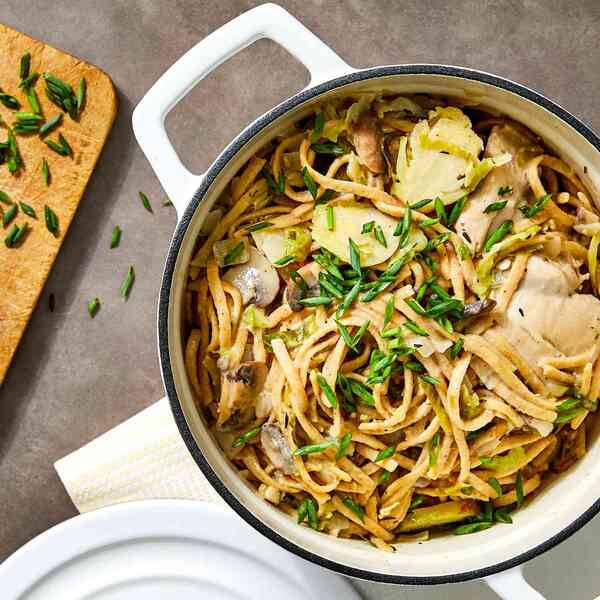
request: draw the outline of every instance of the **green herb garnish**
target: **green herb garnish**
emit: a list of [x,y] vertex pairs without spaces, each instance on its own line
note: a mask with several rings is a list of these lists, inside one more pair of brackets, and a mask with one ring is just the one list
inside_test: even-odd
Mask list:
[[98,311],[100,307],[100,303],[99,299],[96,297],[94,298],[88,302],[87,307],[88,313],[91,318],[94,318]]
[[362,507],[349,497],[345,497],[342,501],[345,506],[349,509],[362,521],[364,521],[364,511]]
[[44,140],[44,143],[51,149],[58,154],[62,156],[67,156],[72,155],[72,148],[64,137],[60,132],[59,135],[59,144],[51,140]]
[[13,204],[7,209],[6,210],[2,216],[2,222],[4,227],[6,227],[15,217],[18,211],[18,208],[16,204]]
[[113,249],[119,247],[122,231],[121,229],[117,224],[113,229],[111,236],[111,237],[110,249]]
[[223,260],[224,267],[228,265],[235,261],[242,253],[244,249],[244,243],[245,242],[241,241],[233,247],[225,256]]
[[36,91],[31,87],[27,87],[24,92],[32,112],[38,114],[41,112],[41,108],[39,102]]
[[344,457],[347,453],[352,437],[352,432],[348,431],[342,438],[339,443],[338,449],[336,453],[336,459],[340,459]]
[[396,450],[396,445],[394,444],[379,451],[377,455],[374,460],[374,462],[379,462],[379,461],[387,459],[394,455]]
[[274,224],[270,222],[262,222],[246,227],[247,232],[253,232],[258,231],[270,227]]
[[316,444],[312,444],[297,448],[293,453],[294,456],[303,456],[308,454],[321,453],[325,451],[330,448],[338,446],[339,443],[337,439],[330,439]]
[[20,61],[19,74],[19,78],[22,80],[26,79],[29,76],[30,70],[31,53],[27,52],[21,57]]
[[502,494],[502,489],[500,484],[496,478],[493,477],[488,480],[488,484],[493,488],[497,495],[499,498]]
[[5,204],[12,204],[12,203],[9,196],[6,192],[2,191],[0,191],[0,202],[1,202]]
[[77,113],[80,114],[84,107],[86,99],[86,93],[87,87],[86,80],[82,78],[78,84],[76,95],[76,101]]
[[512,519],[509,513],[509,507],[503,507],[496,510],[494,514],[494,520],[500,523],[512,524]]
[[13,110],[17,110],[20,108],[20,104],[18,100],[14,97],[10,95],[5,93],[0,89],[0,102],[7,108]]
[[512,231],[513,225],[513,220],[504,220],[501,225],[489,235],[484,245],[484,252],[489,252],[495,244],[501,241]]
[[38,72],[34,72],[29,75],[25,78],[21,80],[19,84],[19,88],[26,90],[27,89],[34,85],[39,77],[39,73]]
[[463,243],[461,243],[458,248],[458,255],[461,260],[466,260],[470,258],[471,258],[471,252],[467,245]]
[[325,395],[331,407],[333,408],[337,407],[338,403],[336,394],[322,374],[317,374],[317,379],[319,386]]
[[450,357],[453,359],[456,359],[463,347],[464,343],[464,337],[463,339],[462,337],[457,339],[449,350]]
[[520,207],[520,209],[524,216],[528,218],[531,218],[536,215],[543,210],[551,198],[551,194],[545,194],[539,198],[530,206],[526,204]]
[[426,337],[429,335],[425,330],[415,323],[407,320],[403,325],[406,328],[410,331],[418,335]]
[[339,156],[343,155],[345,153],[344,149],[337,144],[330,141],[320,143],[312,143],[311,148],[315,153],[320,154]]
[[120,290],[120,294],[123,298],[127,299],[129,296],[132,287],[135,280],[135,274],[134,267],[130,265],[126,276],[121,285]]
[[50,182],[51,175],[50,174],[49,166],[45,158],[43,158],[41,164],[41,170],[43,177],[46,186],[49,186]]
[[427,383],[433,385],[437,385],[441,383],[438,379],[430,375],[426,374],[425,375],[421,375],[420,378],[421,379]]
[[309,307],[314,306],[327,305],[331,304],[332,300],[330,297],[324,296],[319,296],[315,297],[305,298],[299,300],[298,302],[303,305]]
[[348,238],[349,246],[349,251],[350,263],[353,269],[358,276],[362,277],[361,261],[359,248],[351,238]]
[[498,188],[497,194],[500,196],[509,195],[507,194],[512,194],[513,190],[512,186],[508,185],[506,186],[502,186]]
[[382,472],[379,477],[376,485],[380,485],[386,482],[390,479],[391,474],[388,470],[382,469]]
[[492,203],[485,207],[484,211],[482,212],[486,213],[490,213],[499,211],[505,208],[507,204],[508,201],[498,201]]
[[322,111],[316,114],[314,127],[311,136],[311,142],[313,143],[317,142],[320,138],[322,134],[325,122],[325,116]]
[[384,235],[383,231],[380,225],[376,224],[378,225],[375,225],[374,234],[376,239],[380,244],[386,248],[387,248],[387,242]]
[[434,201],[434,207],[437,217],[443,225],[447,225],[447,217],[444,204],[440,198],[436,197]]
[[283,266],[295,260],[297,256],[293,255],[287,255],[274,262],[274,265],[279,266]]
[[432,202],[434,198],[428,198],[419,201],[413,204],[409,205],[411,209],[413,209],[417,210],[426,206]]
[[306,186],[312,197],[316,200],[318,191],[317,186],[314,180],[310,174],[306,166],[302,170],[302,174],[303,180]]
[[59,113],[44,123],[39,129],[39,135],[42,136],[48,133],[58,125],[59,125],[62,119],[62,113]]
[[516,504],[517,508],[520,508],[523,502],[524,496],[524,489],[523,476],[521,471],[519,470],[517,474],[515,488],[517,501]]
[[366,234],[371,233],[375,225],[375,221],[370,221],[368,222],[363,224],[362,227],[361,232],[362,234]]
[[37,216],[35,210],[29,205],[23,202],[19,202],[19,205],[22,211],[27,215],[33,218],[37,218]]
[[447,226],[450,227],[454,226],[458,219],[463,209],[467,199],[467,196],[463,196],[457,200],[457,201],[453,206],[448,217],[447,222]]
[[454,535],[462,535],[469,534],[485,530],[493,526],[493,522],[475,522],[461,525],[454,529]]
[[334,231],[335,224],[334,215],[334,211],[332,206],[328,206],[326,210],[327,222],[327,227],[328,231]]
[[262,424],[261,426],[256,427],[247,431],[239,436],[234,440],[232,444],[232,448],[237,448],[241,447],[261,432],[262,428]]
[[23,225],[19,226],[14,223],[4,241],[6,246],[10,248],[16,246],[23,237],[28,230],[28,224],[24,223]]
[[46,95],[50,101],[69,114],[72,119],[76,119],[77,115],[77,100],[72,88],[69,84],[54,76],[46,72],[42,74],[46,82]]
[[139,190],[138,194],[143,206],[148,212],[153,213],[153,210],[150,202],[149,199],[145,193]]

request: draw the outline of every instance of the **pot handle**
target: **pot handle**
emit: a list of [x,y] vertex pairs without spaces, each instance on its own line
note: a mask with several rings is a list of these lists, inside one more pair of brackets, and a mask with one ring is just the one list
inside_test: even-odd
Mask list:
[[310,74],[310,87],[334,77],[354,71],[341,58],[286,10],[275,4],[268,3],[247,11],[210,34],[187,52],[163,74],[142,99],[134,110],[132,119],[134,133],[142,150],[150,163],[164,189],[181,217],[192,195],[203,179],[203,175],[193,174],[182,164],[167,135],[164,124],[167,114],[195,85],[226,60],[252,43],[262,38],[268,38],[278,43],[305,65]]
[[545,600],[543,596],[528,584],[523,575],[523,570],[521,566],[489,576],[484,579],[486,583],[498,596],[504,600]]

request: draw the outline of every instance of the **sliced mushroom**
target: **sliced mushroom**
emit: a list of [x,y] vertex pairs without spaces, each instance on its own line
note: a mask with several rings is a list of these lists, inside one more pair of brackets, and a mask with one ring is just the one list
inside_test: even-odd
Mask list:
[[226,372],[225,377],[230,384],[227,394],[219,406],[218,424],[222,430],[237,427],[251,419],[255,409],[256,400],[265,383],[268,370],[265,363],[255,361],[243,362],[237,367]]
[[244,305],[254,302],[257,305],[263,307],[271,303],[275,298],[279,290],[279,277],[276,270],[272,267],[268,260],[254,247],[249,247],[249,260],[245,264],[237,266],[227,271],[222,278],[235,286],[241,293]]
[[465,305],[464,310],[464,317],[471,317],[479,315],[490,312],[496,305],[496,301],[490,298],[487,298]]
[[381,151],[381,144],[380,135],[377,126],[377,121],[374,115],[370,114],[365,114],[353,128],[353,142],[357,153],[361,163],[374,173],[384,173],[386,166],[385,161]]
[[305,282],[305,286],[300,285],[291,278],[288,280],[284,294],[284,302],[287,302],[295,313],[305,308],[299,301],[304,298],[316,296],[320,294],[318,279],[318,275],[319,269],[317,263],[311,263],[299,269],[298,274]]
[[263,449],[274,466],[288,475],[293,475],[298,471],[294,461],[291,450],[283,433],[276,424],[268,423],[262,426],[261,437],[261,441]]

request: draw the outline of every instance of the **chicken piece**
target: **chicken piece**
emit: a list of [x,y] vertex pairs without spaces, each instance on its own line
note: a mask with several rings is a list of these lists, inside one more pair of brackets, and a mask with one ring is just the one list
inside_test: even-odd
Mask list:
[[[511,161],[493,169],[470,196],[456,224],[456,232],[474,252],[481,250],[489,232],[495,230],[504,220],[512,220],[516,223],[524,218],[518,207],[526,202],[530,193],[525,167],[528,155],[533,149],[531,140],[511,125],[495,125],[491,130],[485,149],[484,156],[490,157],[508,153],[512,156]],[[507,200],[507,205],[500,211],[485,213],[484,209],[492,203]],[[512,187],[512,192],[502,196],[498,194],[499,187]]]
[[381,137],[377,127],[377,122],[375,116],[370,114],[365,114],[354,127],[353,132],[353,143],[356,149],[357,154],[361,163],[374,173],[385,173],[386,165],[381,148]]
[[[553,261],[539,255],[533,255],[529,258],[526,273],[513,297],[505,314],[493,329],[503,334],[518,351],[538,375],[543,376],[539,363],[542,358],[577,355],[588,351],[600,342],[600,300],[589,294],[575,293],[580,284],[579,275],[571,263],[564,259]],[[547,383],[548,390],[552,392],[552,386]]]

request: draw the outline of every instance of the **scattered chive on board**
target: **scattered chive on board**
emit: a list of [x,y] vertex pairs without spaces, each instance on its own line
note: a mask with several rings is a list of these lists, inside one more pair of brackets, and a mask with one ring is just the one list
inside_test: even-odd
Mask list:
[[112,249],[117,248],[120,244],[120,242],[122,231],[118,224],[113,229],[111,236],[111,240],[110,249]]
[[97,314],[100,308],[100,303],[99,299],[96,297],[94,298],[88,302],[87,307],[88,313],[91,318],[94,318],[96,314]]
[[128,299],[131,289],[135,280],[135,275],[134,266],[130,265],[126,276],[121,285],[120,290],[120,294],[124,299]]
[[144,192],[140,191],[138,193],[143,206],[148,212],[153,213],[153,210],[149,200],[147,196]]

